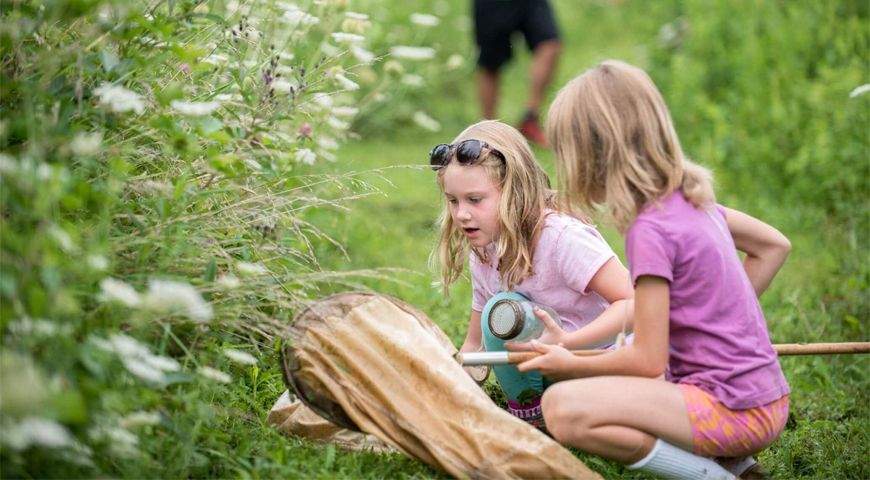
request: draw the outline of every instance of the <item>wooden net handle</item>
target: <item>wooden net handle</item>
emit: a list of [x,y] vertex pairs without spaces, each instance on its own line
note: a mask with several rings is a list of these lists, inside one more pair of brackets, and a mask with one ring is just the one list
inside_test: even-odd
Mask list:
[[[851,353],[870,353],[870,342],[842,342],[838,343],[809,343],[773,344],[773,347],[779,356],[802,355],[848,354]],[[508,355],[508,363],[513,364],[521,363],[532,359],[540,355],[538,352],[510,352]],[[580,350],[570,351],[576,356],[593,356],[609,352],[612,350],[598,350]]]

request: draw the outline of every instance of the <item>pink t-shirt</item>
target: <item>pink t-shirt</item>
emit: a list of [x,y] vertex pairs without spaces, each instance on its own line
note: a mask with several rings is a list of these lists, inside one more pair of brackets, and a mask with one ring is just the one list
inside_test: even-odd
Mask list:
[[[616,255],[595,228],[567,215],[549,211],[533,256],[533,274],[511,290],[525,296],[534,302],[551,307],[559,314],[563,324],[563,329],[570,332],[578,329],[598,317],[610,304],[596,293],[588,290],[588,283],[605,263]],[[470,262],[473,290],[472,309],[481,312],[487,300],[496,294],[505,291],[497,269],[497,260],[493,258],[494,248],[492,244],[486,247],[490,263],[483,265],[472,252]]]
[[694,385],[712,394],[730,409],[747,409],[770,403],[788,393],[789,389],[770,341],[764,316],[753,288],[743,267],[727,225],[724,209],[717,205],[715,209],[695,209],[678,190],[660,201],[659,205],[645,208],[629,228],[626,238],[626,253],[633,282],[640,276],[649,275],[664,278],[670,282],[670,350],[668,380]]

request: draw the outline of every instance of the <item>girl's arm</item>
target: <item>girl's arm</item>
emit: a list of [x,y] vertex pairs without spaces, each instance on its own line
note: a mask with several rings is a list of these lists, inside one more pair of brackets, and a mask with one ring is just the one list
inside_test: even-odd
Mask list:
[[[628,332],[632,327],[631,315],[633,306],[631,298],[632,294],[629,272],[615,258],[611,258],[598,270],[589,283],[588,288],[601,296],[610,303],[609,307],[594,320],[580,329],[567,333],[543,310],[536,308],[534,312],[547,328],[538,341],[542,343],[565,346],[566,348],[577,349],[593,348],[613,343],[617,334],[622,331],[624,321]],[[531,350],[531,342],[513,343],[509,342],[504,344],[508,350],[515,351]]]
[[533,342],[534,349],[543,355],[516,366],[521,372],[536,370],[549,379],[558,380],[605,375],[623,375],[656,378],[665,372],[668,358],[669,314],[669,282],[663,278],[651,276],[640,276],[637,281],[634,299],[634,342],[610,353],[588,357],[580,357],[572,355],[562,347]]
[[481,320],[481,312],[472,310],[466,337],[464,342],[460,349],[460,352],[474,352],[479,351],[482,345]]
[[727,224],[738,250],[746,254],[743,263],[744,268],[757,296],[761,296],[785,261],[791,249],[791,244],[785,236],[773,227],[751,216],[736,210],[725,208]]
[[628,270],[615,258],[610,258],[598,271],[590,281],[589,288],[609,302],[610,306],[594,320],[585,326],[573,332],[564,335],[560,342],[550,343],[562,343],[565,347],[574,349],[589,348],[612,343],[618,333],[622,331],[624,320],[627,331],[631,331],[632,325],[631,315],[633,307],[631,282]]

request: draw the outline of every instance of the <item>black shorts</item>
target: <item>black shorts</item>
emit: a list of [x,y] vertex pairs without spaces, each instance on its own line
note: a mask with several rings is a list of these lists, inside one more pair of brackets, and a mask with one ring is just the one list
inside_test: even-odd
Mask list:
[[530,50],[533,50],[542,42],[559,38],[559,32],[548,0],[474,0],[473,11],[475,34],[475,41],[479,49],[478,66],[493,71],[498,70],[512,58],[512,34],[521,31]]

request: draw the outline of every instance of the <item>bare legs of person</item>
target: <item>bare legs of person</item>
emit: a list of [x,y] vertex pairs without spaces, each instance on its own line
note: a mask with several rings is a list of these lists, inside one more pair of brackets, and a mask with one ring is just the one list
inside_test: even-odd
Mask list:
[[538,113],[543,102],[546,90],[552,79],[558,60],[561,50],[561,42],[558,40],[548,40],[537,45],[533,53],[532,63],[530,69],[530,77],[529,92],[526,104],[526,112]]
[[676,385],[662,380],[634,377],[608,376],[558,382],[545,391],[542,401],[542,410],[548,430],[559,441],[588,452],[673,479],[731,479],[736,478],[713,460],[691,454],[693,443],[692,431],[683,395]]
[[[561,42],[557,40],[549,40],[541,43],[536,46],[530,68],[529,90],[523,118],[518,128],[523,135],[530,141],[539,145],[546,145],[546,140],[538,118],[538,113],[543,102],[548,87],[552,79],[561,50]],[[478,72],[478,96],[483,117],[487,119],[495,118],[497,104],[500,92],[500,71],[482,68]]]
[[485,119],[491,119],[495,118],[495,111],[500,89],[500,79],[498,71],[485,68],[481,68],[478,72],[478,97],[480,101],[481,110],[482,114]]

